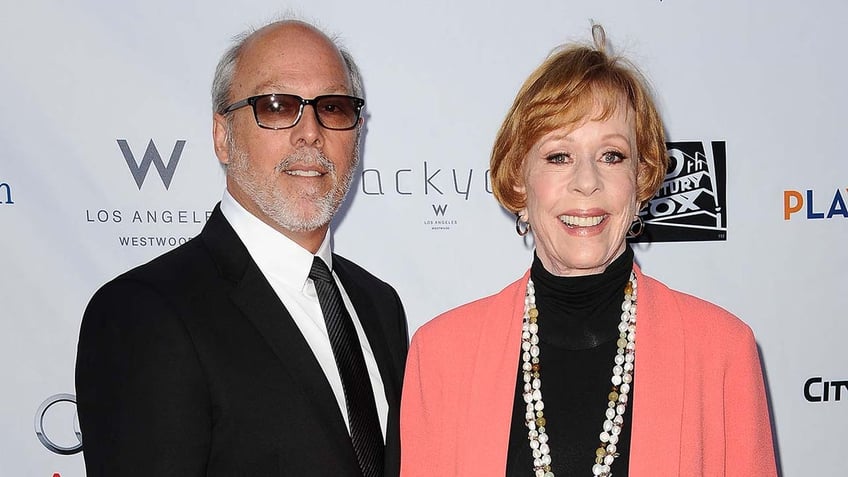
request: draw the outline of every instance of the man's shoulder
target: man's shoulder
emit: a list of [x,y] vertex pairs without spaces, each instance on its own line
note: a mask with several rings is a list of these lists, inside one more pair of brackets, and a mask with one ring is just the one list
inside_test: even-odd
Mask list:
[[199,237],[195,237],[187,242],[123,273],[104,284],[98,291],[97,295],[110,294],[124,294],[127,289],[139,291],[143,289],[160,294],[186,293],[193,289],[197,289],[204,282],[203,277],[212,277],[217,275],[215,264]]
[[336,272],[342,274],[352,282],[359,283],[367,283],[371,286],[376,285],[392,288],[390,285],[353,261],[342,256],[334,253],[332,258],[333,260],[333,267]]

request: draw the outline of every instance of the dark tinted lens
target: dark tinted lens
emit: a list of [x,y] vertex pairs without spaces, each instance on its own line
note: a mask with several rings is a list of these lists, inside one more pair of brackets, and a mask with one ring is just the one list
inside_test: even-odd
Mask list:
[[293,95],[277,94],[272,95],[262,96],[256,99],[254,107],[257,118],[260,124],[267,127],[278,128],[286,128],[292,126],[297,118],[301,102],[299,97]]
[[359,116],[359,100],[348,96],[338,95],[328,95],[316,97],[316,110],[322,124],[326,127],[332,129],[348,129],[354,127]]

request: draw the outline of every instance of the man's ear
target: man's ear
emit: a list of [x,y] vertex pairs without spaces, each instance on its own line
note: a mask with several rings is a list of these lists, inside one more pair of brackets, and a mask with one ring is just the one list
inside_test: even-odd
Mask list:
[[213,124],[212,129],[214,150],[219,162],[223,165],[229,164],[229,159],[228,136],[227,119],[221,113],[213,113]]

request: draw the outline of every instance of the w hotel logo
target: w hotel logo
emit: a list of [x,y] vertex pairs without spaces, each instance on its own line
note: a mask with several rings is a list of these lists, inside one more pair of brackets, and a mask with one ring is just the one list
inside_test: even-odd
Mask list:
[[1,180],[0,181],[0,205],[8,204],[10,205],[14,203],[12,196],[12,190],[10,184]]
[[164,163],[158,150],[152,139],[149,142],[142,158],[140,162],[136,160],[133,153],[125,139],[118,139],[117,142],[136,183],[140,190],[146,178],[151,165],[154,165],[166,190],[168,189],[179,161],[186,142],[185,140],[177,140],[171,153],[167,164]]
[[671,142],[666,144],[669,160],[669,167],[664,180],[657,194],[640,214],[645,224],[644,232],[633,241],[640,242],[714,241],[726,239],[726,160],[725,143],[717,141],[709,142],[691,141],[693,142]]

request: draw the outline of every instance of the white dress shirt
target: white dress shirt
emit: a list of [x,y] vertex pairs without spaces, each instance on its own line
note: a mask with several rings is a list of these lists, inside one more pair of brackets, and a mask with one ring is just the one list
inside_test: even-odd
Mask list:
[[[313,262],[313,254],[260,220],[245,209],[225,189],[221,203],[221,211],[246,247],[249,253],[286,308],[308,344],[332,388],[345,423],[349,427],[344,391],[313,281],[308,278]],[[351,317],[359,339],[369,375],[384,439],[386,430],[388,407],[383,384],[373,352],[348,295],[334,271],[333,276],[339,288],[345,305]],[[315,255],[321,258],[332,271],[332,251],[330,241],[330,230]]]

